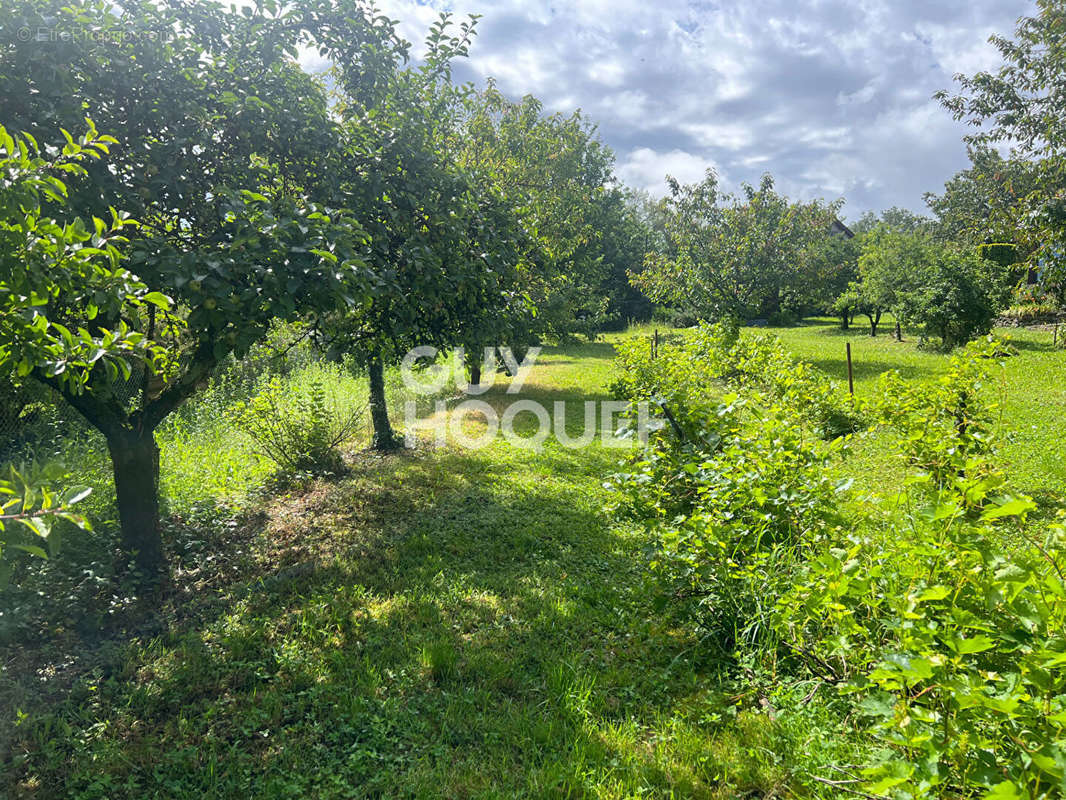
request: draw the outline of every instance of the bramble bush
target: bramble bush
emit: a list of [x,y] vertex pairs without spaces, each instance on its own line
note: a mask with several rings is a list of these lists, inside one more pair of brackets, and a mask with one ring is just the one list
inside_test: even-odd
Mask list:
[[[991,369],[1003,346],[989,341],[953,359],[947,375],[933,384],[908,384],[896,373],[884,377],[877,401],[863,409],[871,420],[898,433],[900,455],[915,469],[892,507],[855,503],[844,484],[831,483],[827,466],[846,438],[829,443],[804,435],[804,424],[766,386],[788,386],[792,365],[761,355],[774,349],[762,343],[747,362],[736,344],[699,363],[687,344],[662,348],[654,361],[642,357],[639,343],[623,353],[618,387],[633,397],[661,396],[676,404],[678,425],[662,428],[614,480],[619,507],[657,533],[652,567],[678,612],[740,665],[762,667],[782,688],[814,682],[833,688],[875,741],[859,783],[848,788],[891,798],[943,797],[1042,798],[1066,794],[1066,526],[1059,522],[1036,535],[1025,516],[1036,507],[1029,497],[1006,494],[1004,477],[995,467],[994,406],[989,402]],[[728,374],[740,393],[679,406],[688,395],[700,400],[701,392],[669,385],[673,377],[703,375],[709,363],[715,376]],[[758,365],[732,374],[720,370],[723,363]]]
[[983,491],[984,481],[994,481],[990,458],[994,451],[995,405],[987,399],[992,383],[991,367],[1005,352],[1003,345],[991,336],[983,341],[971,343],[965,352],[952,358],[946,372],[935,381],[920,383],[907,381],[896,371],[886,372],[880,378],[866,411],[880,425],[892,428],[897,433],[898,451],[910,465],[920,470],[918,478],[928,478],[928,483],[936,491],[957,490],[968,508],[975,503],[974,492]]
[[[762,642],[769,632],[771,583],[790,574],[792,563],[810,542],[838,523],[837,485],[826,476],[827,459],[846,443],[842,439],[826,444],[827,422],[845,408],[832,397],[832,382],[807,366],[793,361],[772,337],[741,337],[736,328],[719,324],[703,326],[682,342],[664,341],[653,359],[650,342],[637,340],[620,349],[618,377],[612,388],[617,396],[659,404],[670,425],[651,437],[648,447],[634,455],[625,470],[612,478],[619,493],[619,511],[656,529],[658,548],[652,566],[670,595],[691,601],[700,626],[718,634],[718,644],[727,649],[739,641]],[[810,435],[811,419],[819,436]]]
[[741,333],[734,324],[717,323],[701,326],[679,342],[663,341],[655,358],[648,340],[636,339],[619,346],[618,375],[611,388],[618,398],[659,403],[669,398],[677,400],[677,413],[701,415],[709,395],[723,391],[742,390],[758,393],[785,411],[793,412],[823,438],[829,439],[859,430],[863,426],[860,413],[841,387],[816,368],[792,357],[778,339],[770,335]]
[[251,437],[260,453],[286,474],[319,474],[344,472],[344,463],[340,446],[354,437],[365,423],[366,404],[355,404],[336,389],[339,367],[321,364],[306,369],[298,378],[284,381],[275,375],[254,398],[235,404],[229,412],[234,423]]
[[700,628],[716,635],[714,641],[728,653],[739,643],[765,643],[775,596],[787,588],[776,583],[793,573],[793,564],[810,544],[840,522],[836,504],[837,485],[826,476],[825,465],[830,447],[808,436],[779,410],[760,408],[734,395],[725,395],[697,430],[691,412],[684,417],[686,436],[682,439],[674,429],[663,429],[612,481],[620,493],[619,510],[654,529],[658,545],[651,566],[668,596],[688,601]]

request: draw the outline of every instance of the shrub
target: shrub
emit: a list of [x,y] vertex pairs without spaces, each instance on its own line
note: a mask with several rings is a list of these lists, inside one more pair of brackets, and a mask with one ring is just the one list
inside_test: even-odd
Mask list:
[[945,248],[930,252],[930,262],[924,266],[919,285],[905,295],[906,320],[919,328],[923,343],[937,338],[941,347],[948,349],[965,344],[977,337],[990,332],[999,313],[1007,303],[1007,284],[1006,269],[993,262]]
[[1055,297],[1040,286],[1023,284],[1015,288],[1011,300],[1011,304],[1000,317],[1004,322],[1021,325],[1044,322],[1057,322],[1062,315],[1062,311]]
[[692,599],[698,624],[718,634],[718,643],[727,649],[740,640],[750,643],[766,636],[775,580],[789,576],[788,565],[812,539],[837,519],[836,485],[826,476],[826,460],[835,449],[806,432],[812,421],[819,435],[835,435],[835,428],[855,428],[849,404],[824,375],[789,357],[775,337],[740,335],[736,326],[704,325],[680,342],[663,341],[655,358],[649,340],[635,340],[620,348],[615,395],[633,400],[645,400],[659,405],[669,421],[614,479],[620,510],[655,529],[658,545],[653,568],[670,595]]
[[366,408],[338,395],[335,382],[331,392],[328,384],[339,375],[339,369],[322,365],[308,369],[286,382],[274,376],[259,394],[250,400],[236,404],[230,411],[232,421],[252,438],[261,454],[272,461],[285,473],[308,473],[317,474],[342,472],[344,468],[343,458],[339,450],[340,445],[353,438],[364,422]]
[[988,401],[989,365],[1004,349],[991,340],[952,360],[948,373],[933,385],[908,386],[893,374],[882,385],[881,422],[897,429],[901,455],[921,470],[908,481],[896,511],[856,517],[844,537],[828,536],[814,542],[808,559],[798,563],[772,617],[775,633],[804,669],[833,684],[852,700],[856,714],[870,724],[882,750],[865,772],[868,792],[898,798],[929,796],[1048,797],[1062,792],[1066,759],[1066,676],[1058,665],[1065,663],[1066,561],[1061,557],[1066,531],[1054,524],[1038,540],[1019,524],[1009,537],[1002,526],[1036,507],[1028,497],[1001,495],[1004,479],[994,466],[993,407]]
[[[635,348],[623,354],[623,385],[631,392],[651,392],[677,405],[676,424],[661,430],[615,480],[620,507],[655,531],[657,545],[651,566],[694,627],[710,630],[721,647],[732,648],[738,665],[762,670],[785,688],[816,683],[835,687],[849,704],[848,718],[872,732],[876,746],[853,793],[888,798],[944,797],[1037,798],[1062,796],[1066,779],[1066,526],[1053,524],[1037,537],[1022,523],[1034,504],[1028,497],[1002,495],[1003,478],[994,467],[993,407],[988,401],[989,365],[1004,349],[993,340],[953,359],[945,378],[929,386],[905,384],[897,373],[883,379],[883,399],[866,410],[899,434],[901,455],[918,470],[890,510],[851,503],[844,487],[828,480],[828,459],[845,438],[829,445],[805,438],[797,416],[775,400],[788,396],[793,366],[774,358],[772,345],[744,339],[724,347],[720,333],[708,328],[700,333],[716,344],[699,363],[691,341],[649,361]],[[748,399],[727,395],[712,402],[674,379],[690,380],[702,370],[747,386]]]
[[1002,315],[1004,322],[1023,325],[1058,321],[1062,314],[1056,305],[1050,304],[1018,305],[1012,305]]
[[658,548],[651,566],[669,595],[690,601],[698,626],[717,634],[717,644],[728,652],[738,643],[752,644],[766,639],[774,598],[781,589],[776,583],[792,574],[791,564],[811,541],[837,522],[836,487],[825,474],[826,448],[815,447],[788,415],[751,407],[737,396],[727,396],[697,423],[691,411],[677,429],[665,429],[655,436],[647,449],[634,457],[628,471],[613,477],[624,513],[655,528]]
[[860,415],[843,389],[826,375],[810,365],[793,358],[777,338],[770,335],[741,334],[735,325],[718,323],[702,326],[678,343],[663,341],[655,358],[648,340],[634,340],[619,347],[616,378],[611,388],[616,397],[633,400],[672,401],[671,410],[682,415],[693,414],[698,418],[707,413],[706,404],[714,389],[756,392],[809,425],[823,438],[832,438],[858,430],[862,425]]
[[962,515],[960,498],[945,497],[895,521],[883,531],[867,531],[834,543],[828,542],[793,575],[792,589],[779,602],[775,625],[779,636],[796,651],[806,655],[811,669],[853,698],[855,709],[869,724],[884,750],[867,772],[869,792],[896,797],[942,796],[1037,797],[1060,796],[1066,762],[1066,671],[1066,645],[1061,634],[1066,621],[1066,562],[1061,556],[1066,534],[1061,526],[1052,526],[1042,541],[1012,549],[1005,548],[998,522],[1033,508],[1027,498],[999,498],[975,521]]
[[991,366],[1005,351],[1001,343],[989,336],[985,342],[971,344],[965,353],[951,359],[948,370],[937,380],[926,384],[905,381],[896,370],[881,375],[869,411],[880,424],[896,429],[899,450],[911,466],[917,467],[937,493],[952,488],[961,491],[965,500],[969,486],[991,479],[989,458],[994,448],[994,406],[987,398]]
[[1009,267],[1017,263],[1020,255],[1019,248],[1015,245],[1011,243],[990,243],[977,246],[978,255],[982,258],[993,262],[1003,267]]

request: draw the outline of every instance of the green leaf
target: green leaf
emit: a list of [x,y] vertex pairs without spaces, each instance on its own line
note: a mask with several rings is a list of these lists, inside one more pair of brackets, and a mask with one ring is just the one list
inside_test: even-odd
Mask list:
[[985,511],[982,515],[982,520],[991,520],[1015,516],[1022,516],[1035,509],[1036,505],[1029,497],[1006,499],[999,505]]
[[31,554],[45,559],[49,558],[48,553],[42,548],[36,545],[20,544],[13,544],[12,547]]
[[946,645],[959,655],[967,655],[986,651],[995,647],[995,642],[988,636],[982,634],[967,638],[954,636],[946,640]]
[[1024,789],[1022,789],[1012,782],[1008,781],[1004,781],[997,784],[984,795],[985,800],[1021,800],[1029,797],[1028,792],[1023,793]]
[[63,505],[68,506],[76,504],[91,495],[92,491],[92,487],[76,487],[69,490],[63,500]]
[[39,516],[16,520],[42,538],[47,539],[51,531],[51,523],[45,517]]
[[142,301],[156,306],[162,309],[168,309],[172,304],[172,299],[162,293],[157,291],[152,291],[144,295],[141,299]]

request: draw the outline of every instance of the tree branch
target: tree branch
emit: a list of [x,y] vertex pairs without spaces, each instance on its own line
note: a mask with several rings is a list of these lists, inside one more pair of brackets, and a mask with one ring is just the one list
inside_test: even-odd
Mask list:
[[88,389],[80,393],[73,393],[66,384],[54,376],[47,375],[39,369],[35,369],[33,373],[34,378],[57,392],[91,425],[109,438],[120,432],[129,425],[129,416],[116,404],[110,404],[95,395]]

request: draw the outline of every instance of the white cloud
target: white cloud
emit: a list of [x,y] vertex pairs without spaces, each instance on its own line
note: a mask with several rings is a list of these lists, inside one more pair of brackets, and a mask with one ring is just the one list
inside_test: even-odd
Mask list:
[[605,141],[617,151],[620,177],[631,184],[661,192],[668,171],[681,180],[698,180],[710,163],[737,181],[755,181],[764,170],[772,173],[782,189],[803,197],[848,195],[849,213],[896,204],[921,210],[923,191],[938,190],[953,172],[965,166],[964,129],[930,98],[937,89],[952,87],[952,74],[993,67],[999,56],[986,40],[991,32],[1010,34],[1018,17],[1033,10],[1030,0],[762,0],[662,0],[653,4],[640,0],[381,0],[382,12],[401,21],[401,33],[418,46],[439,10],[484,14],[470,59],[456,70],[463,79],[497,78],[501,89],[512,95],[535,94],[553,111],[580,107],[596,122]]
[[647,191],[656,196],[663,196],[667,191],[665,178],[668,174],[683,183],[693,183],[702,180],[707,169],[713,166],[704,157],[679,150],[674,150],[667,152],[658,152],[650,148],[637,148],[628,154],[626,160],[618,164],[617,172],[619,176],[627,185]]

